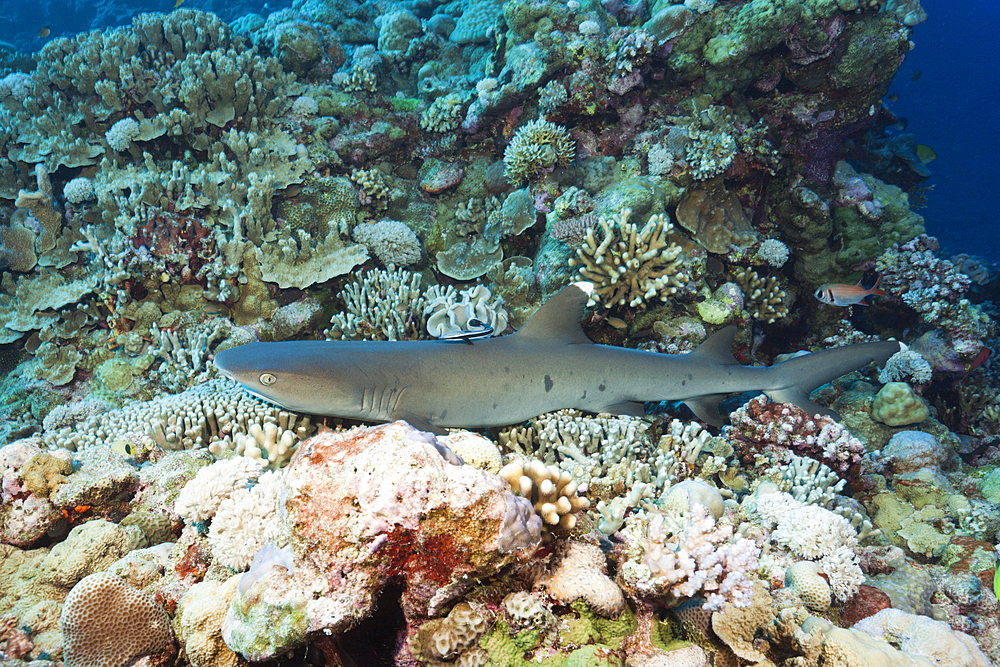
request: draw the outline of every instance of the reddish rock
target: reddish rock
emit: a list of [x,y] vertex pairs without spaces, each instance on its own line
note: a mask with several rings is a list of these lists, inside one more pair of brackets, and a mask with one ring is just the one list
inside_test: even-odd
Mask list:
[[[324,432],[300,444],[286,472],[278,511],[287,522],[294,567],[290,574],[283,566],[252,574],[244,592],[234,600],[222,634],[230,648],[255,661],[283,653],[320,633],[341,633],[369,615],[380,591],[392,580],[404,586],[402,606],[408,620],[417,622],[433,615],[472,585],[532,552],[540,540],[541,523],[528,500],[513,496],[502,477],[464,464],[431,434],[418,431],[404,422],[337,433]],[[283,623],[288,629],[277,634],[272,628]]]
[[883,609],[891,608],[891,602],[889,596],[878,588],[865,584],[861,584],[856,595],[846,602],[841,612],[840,617],[842,627],[851,627],[859,621],[873,615]]
[[427,193],[434,195],[440,194],[458,185],[464,176],[464,171],[459,163],[448,163],[434,159],[426,161],[421,170],[420,189]]

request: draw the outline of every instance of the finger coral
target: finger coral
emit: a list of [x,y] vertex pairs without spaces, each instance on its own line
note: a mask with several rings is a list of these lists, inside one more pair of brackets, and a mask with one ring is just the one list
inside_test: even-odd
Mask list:
[[[664,302],[688,282],[688,275],[683,269],[683,249],[666,238],[673,227],[665,215],[657,214],[650,217],[641,229],[634,223],[629,222],[631,209],[623,209],[618,217],[610,220],[602,217],[598,221],[600,231],[588,230],[584,244],[577,251],[577,257],[570,260],[570,266],[580,266],[580,277],[595,284],[588,306],[599,304],[606,308],[621,306],[637,307],[657,299]],[[597,235],[603,231],[603,239]]]

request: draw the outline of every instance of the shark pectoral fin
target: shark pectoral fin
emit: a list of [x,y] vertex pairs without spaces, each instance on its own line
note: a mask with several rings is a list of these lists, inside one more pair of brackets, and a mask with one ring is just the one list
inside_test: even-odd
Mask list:
[[684,400],[685,405],[701,420],[713,426],[720,427],[724,424],[726,420],[720,413],[719,407],[720,403],[728,394],[714,394],[701,396]]
[[415,428],[419,430],[432,433],[439,436],[447,434],[447,429],[431,424],[426,418],[410,414],[392,413],[392,420],[401,420],[405,421]]
[[711,360],[721,365],[740,365],[732,353],[732,347],[738,328],[730,325],[717,332],[706,340],[690,354]]
[[621,401],[623,402],[603,406],[600,412],[613,414],[630,416],[642,418],[646,416],[645,403],[632,401]]
[[806,412],[810,415],[817,414],[827,416],[839,422],[840,416],[836,411],[819,405],[809,400],[808,394],[795,387],[786,389],[775,390],[763,392],[772,400],[777,403],[790,403],[795,405]]

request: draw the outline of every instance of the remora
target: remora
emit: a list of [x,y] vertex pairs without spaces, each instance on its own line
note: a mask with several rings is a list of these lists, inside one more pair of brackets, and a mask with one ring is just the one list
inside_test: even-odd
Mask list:
[[404,420],[421,429],[441,433],[445,427],[485,427],[512,424],[563,408],[639,416],[645,415],[644,401],[684,401],[703,421],[720,426],[719,402],[729,394],[759,389],[776,402],[790,402],[811,413],[837,417],[835,412],[809,401],[809,392],[839,376],[875,362],[882,364],[901,348],[898,342],[871,342],[833,348],[800,356],[769,367],[740,366],[730,351],[737,329],[732,326],[722,329],[689,354],[673,355],[595,344],[583,332],[580,321],[593,284],[580,281],[565,288],[548,301],[521,330],[512,335],[476,341],[472,346],[459,341],[305,341],[252,343],[219,352],[214,362],[222,374],[242,384],[249,392],[292,411],[378,422]]

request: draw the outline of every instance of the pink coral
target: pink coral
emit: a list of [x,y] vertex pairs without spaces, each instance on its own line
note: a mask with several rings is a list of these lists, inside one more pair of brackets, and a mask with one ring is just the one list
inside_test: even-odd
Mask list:
[[733,444],[741,458],[748,463],[754,463],[755,454],[766,451],[791,452],[822,461],[838,472],[843,473],[860,462],[865,450],[864,445],[841,424],[826,416],[811,416],[795,405],[770,402],[764,395],[751,400],[731,414],[732,425],[724,429],[724,436]]

